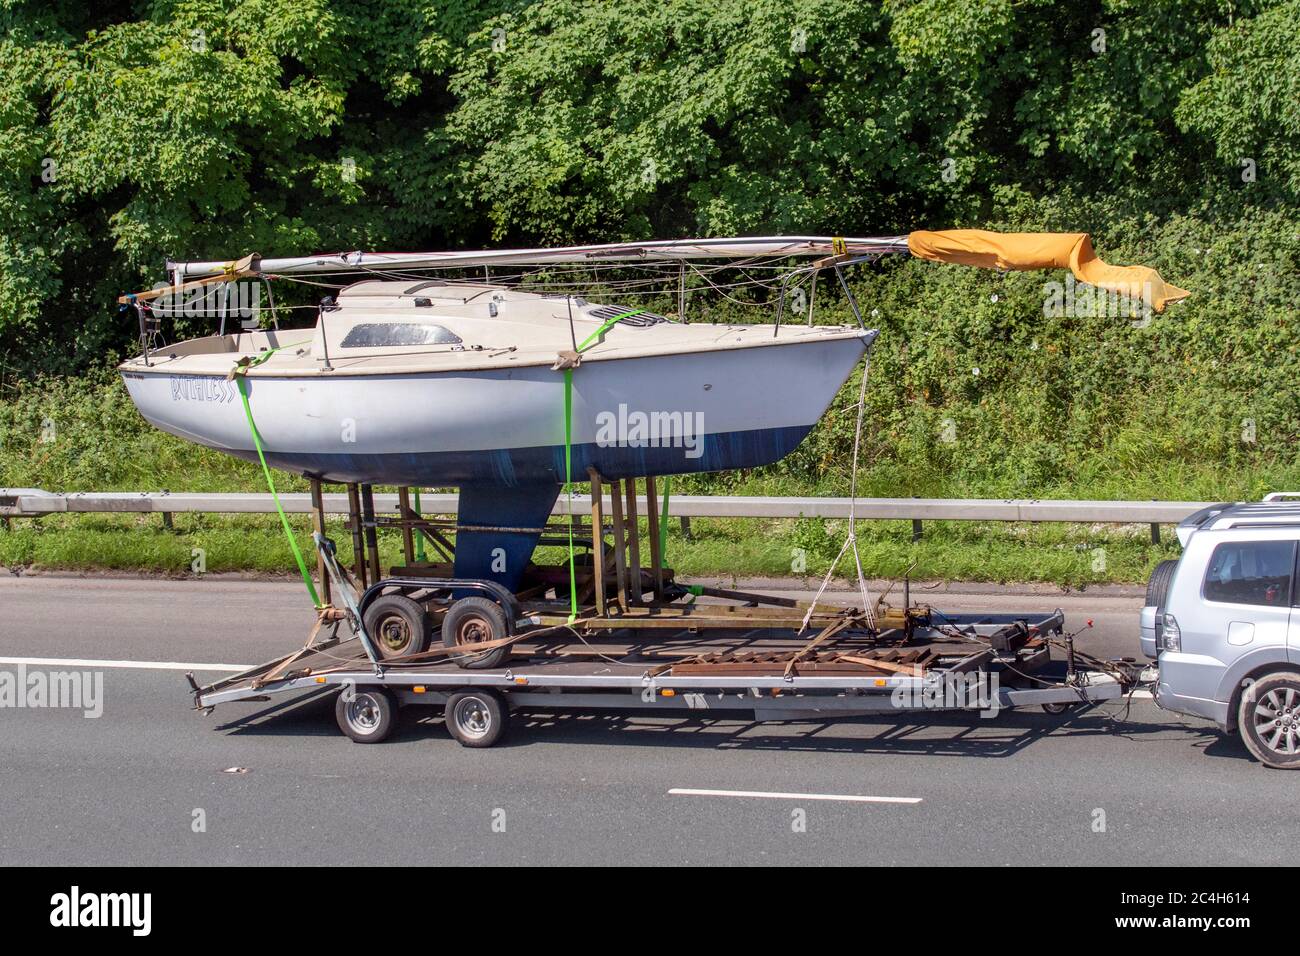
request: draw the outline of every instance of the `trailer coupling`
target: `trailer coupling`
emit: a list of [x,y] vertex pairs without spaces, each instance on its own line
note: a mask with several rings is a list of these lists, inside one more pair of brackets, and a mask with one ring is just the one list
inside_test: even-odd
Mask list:
[[212,712],[214,708],[202,706],[201,699],[203,690],[197,683],[192,672],[186,672],[184,676],[190,687],[194,700],[194,709],[202,713],[206,716]]

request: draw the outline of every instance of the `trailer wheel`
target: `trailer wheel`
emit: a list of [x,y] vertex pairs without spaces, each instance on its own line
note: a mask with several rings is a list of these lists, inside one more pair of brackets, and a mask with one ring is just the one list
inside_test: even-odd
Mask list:
[[[507,620],[503,609],[494,601],[481,597],[469,597],[456,601],[446,612],[442,625],[442,637],[444,645],[450,648],[470,648],[474,645],[502,639],[507,636]],[[499,667],[510,655],[510,647],[498,647],[482,653],[452,655],[455,662],[464,669],[483,669]]]
[[1071,702],[1053,702],[1040,705],[1045,713],[1052,715],[1058,715],[1063,714],[1079,705]]
[[1268,674],[1258,680],[1242,693],[1237,716],[1238,728],[1245,745],[1254,757],[1267,766],[1280,769],[1300,769],[1300,674],[1282,671]]
[[423,652],[428,648],[430,637],[430,624],[428,615],[423,607],[412,599],[402,595],[391,594],[378,597],[367,608],[363,616],[365,629],[380,656],[385,659],[395,659]]
[[474,748],[487,748],[498,742],[506,732],[508,717],[508,710],[501,695],[492,690],[469,690],[452,694],[445,705],[446,724],[450,733],[462,746]]
[[379,743],[390,735],[396,724],[397,706],[391,693],[382,688],[359,688],[353,689],[345,687],[336,700],[336,719],[342,732],[357,743]]

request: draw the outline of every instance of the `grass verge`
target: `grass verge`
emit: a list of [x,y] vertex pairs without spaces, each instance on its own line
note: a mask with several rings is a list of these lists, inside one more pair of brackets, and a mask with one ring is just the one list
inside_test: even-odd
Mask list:
[[[1177,555],[1177,544],[1168,528],[1161,546],[1150,543],[1148,526],[950,522],[926,522],[921,541],[913,541],[910,521],[860,522],[859,543],[865,573],[872,578],[898,578],[909,571],[913,579],[995,582],[1043,582],[1075,587],[1104,583],[1142,583],[1159,560]],[[57,515],[33,520],[16,518],[8,529],[0,528],[0,565],[10,568],[89,570],[108,569],[177,576],[224,572],[293,573],[296,565],[275,516],[222,516],[177,514],[170,530],[157,515]],[[693,518],[687,535],[677,519],[669,523],[668,562],[680,575],[717,577],[786,576],[820,578],[837,555],[847,532],[847,521]],[[402,562],[400,535],[394,532],[380,531],[381,560],[385,568]],[[328,529],[345,561],[351,561],[351,539],[341,520],[333,520]],[[313,553],[306,517],[291,518],[303,553]],[[562,562],[566,551],[554,547],[538,549],[538,562]],[[842,576],[852,575],[851,558],[838,567]]]

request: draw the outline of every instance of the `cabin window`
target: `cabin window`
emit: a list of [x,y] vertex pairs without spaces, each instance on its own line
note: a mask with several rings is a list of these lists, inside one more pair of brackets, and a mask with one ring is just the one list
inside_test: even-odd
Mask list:
[[408,347],[415,346],[460,344],[462,340],[445,327],[436,324],[403,322],[399,323],[360,323],[351,328],[340,345],[344,348]]

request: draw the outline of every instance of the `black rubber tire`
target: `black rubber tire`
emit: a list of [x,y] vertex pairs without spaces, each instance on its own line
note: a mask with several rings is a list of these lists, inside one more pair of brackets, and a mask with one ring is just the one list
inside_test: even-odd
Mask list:
[[420,653],[428,649],[431,638],[431,628],[429,616],[425,609],[414,600],[399,594],[378,596],[366,609],[363,618],[366,632],[381,657],[390,660]]
[[345,688],[336,699],[335,711],[338,724],[343,733],[355,742],[364,744],[379,743],[386,739],[396,727],[398,707],[395,698],[387,689],[376,687]]
[[[508,636],[508,624],[504,610],[495,602],[485,597],[467,597],[454,602],[444,616],[441,630],[443,643],[448,649],[502,639]],[[511,647],[497,648],[477,654],[463,654],[449,655],[460,667],[468,669],[488,669],[501,666],[511,653]]]
[[1163,609],[1174,570],[1178,565],[1178,560],[1165,560],[1158,563],[1150,576],[1146,593],[1146,606],[1152,606]]
[[1080,705],[1072,702],[1055,702],[1040,705],[1045,713],[1052,715],[1061,715],[1071,710]]
[[502,739],[507,732],[509,712],[504,700],[498,692],[485,689],[472,689],[451,694],[446,704],[445,716],[448,732],[463,746],[473,748],[491,747]]
[[[1278,671],[1263,676],[1243,691],[1237,713],[1238,730],[1247,748],[1254,757],[1267,766],[1279,769],[1300,769],[1300,674],[1289,671]],[[1295,749],[1288,753],[1283,745],[1288,745]],[[1278,717],[1270,719],[1269,712],[1276,712]],[[1274,748],[1274,739],[1280,746]]]

